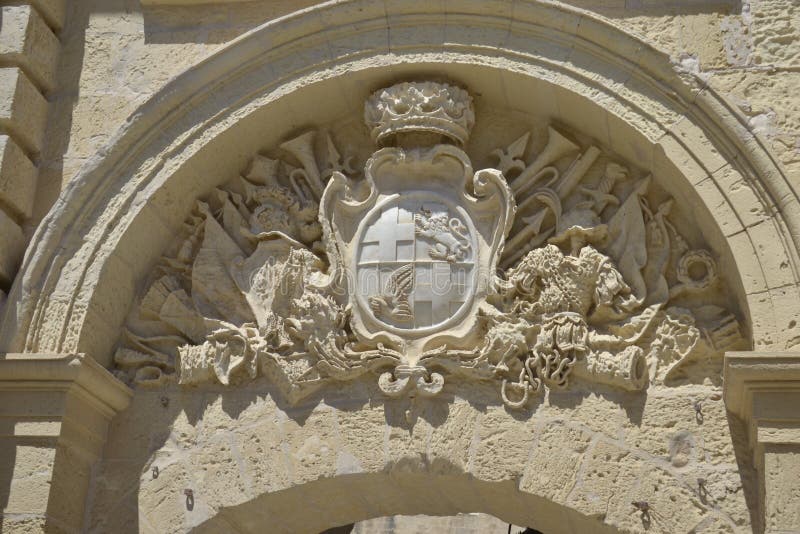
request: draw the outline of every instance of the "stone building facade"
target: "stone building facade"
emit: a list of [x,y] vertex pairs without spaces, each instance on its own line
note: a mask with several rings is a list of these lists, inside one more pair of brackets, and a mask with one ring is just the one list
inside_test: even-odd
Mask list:
[[387,516],[483,514],[543,532],[800,532],[800,96],[800,5],[794,0],[336,0],[324,3],[307,0],[32,0],[0,3],[0,411],[0,491],[2,532],[313,532]]

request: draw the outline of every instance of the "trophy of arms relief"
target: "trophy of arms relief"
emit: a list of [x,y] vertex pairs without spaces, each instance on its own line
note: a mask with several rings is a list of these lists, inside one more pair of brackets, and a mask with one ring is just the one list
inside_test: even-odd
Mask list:
[[186,224],[187,238],[159,265],[159,272],[133,312],[115,358],[118,376],[140,385],[238,383],[264,375],[277,384],[291,403],[328,384],[376,375],[379,389],[388,396],[436,396],[447,382],[457,388],[471,380],[494,384],[507,407],[520,408],[547,388],[567,388],[579,381],[632,390],[680,381],[685,368],[716,362],[723,351],[743,343],[737,319],[722,302],[707,295],[722,293],[714,257],[705,249],[691,246],[669,218],[674,202],[645,175],[638,176],[593,145],[582,147],[551,126],[542,148],[529,158],[530,134],[492,152],[499,168],[474,171],[465,147],[475,120],[471,95],[454,85],[409,81],[377,91],[365,103],[365,120],[376,148],[362,167],[340,154],[332,135],[307,132],[280,145],[281,158],[255,157],[247,174],[198,204]]

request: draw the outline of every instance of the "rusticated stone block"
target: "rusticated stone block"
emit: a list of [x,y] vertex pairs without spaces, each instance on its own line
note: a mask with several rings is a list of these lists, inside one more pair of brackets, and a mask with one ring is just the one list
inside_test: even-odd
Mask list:
[[642,461],[626,450],[614,444],[599,440],[591,450],[586,453],[579,473],[576,487],[570,496],[568,506],[573,507],[586,515],[605,519],[610,510],[621,510],[626,504],[630,510],[630,500],[624,492],[618,491],[619,488],[631,488],[639,478],[642,467]]
[[30,4],[33,5],[45,20],[50,27],[56,32],[60,31],[64,25],[66,14],[66,0],[30,0]]
[[3,63],[18,66],[24,70],[36,84],[46,92],[53,90],[55,86],[55,75],[60,45],[59,41],[36,10],[28,5],[2,6],[2,24],[0,24],[0,59]]
[[2,490],[0,494],[5,504],[4,511],[13,513],[32,514],[45,512],[48,500],[49,482],[56,452],[56,449],[48,445],[29,446],[22,444],[16,444],[8,440],[3,440],[0,450],[4,456],[16,459],[11,473],[4,473],[12,483]]
[[766,479],[766,505],[765,516],[767,532],[796,532],[800,525],[800,510],[797,505],[800,492],[797,482],[800,475],[800,445],[770,445],[765,452],[764,459],[764,475]]
[[15,67],[0,68],[0,130],[11,135],[20,146],[29,152],[38,153],[41,149],[47,116],[47,101],[21,70]]
[[0,208],[0,283],[9,285],[13,280],[25,249],[26,242],[21,228]]
[[5,135],[0,135],[0,204],[12,211],[17,216],[27,218],[31,217],[37,180],[37,169],[15,142],[9,137]]
[[568,426],[560,422],[548,425],[540,437],[524,474],[520,487],[522,491],[533,493],[559,503],[564,503],[575,484],[581,462],[592,438],[591,434],[585,430]]

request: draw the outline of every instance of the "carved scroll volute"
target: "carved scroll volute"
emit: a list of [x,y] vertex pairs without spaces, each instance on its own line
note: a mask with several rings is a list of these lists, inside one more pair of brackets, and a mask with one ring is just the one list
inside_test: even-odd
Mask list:
[[376,202],[377,191],[371,176],[365,176],[366,198],[359,200],[356,196],[356,192],[347,177],[338,170],[331,174],[328,184],[321,197],[318,217],[322,227],[327,256],[331,267],[330,276],[331,289],[338,293],[347,290],[347,275],[345,261],[347,250],[343,245],[351,240],[356,229],[361,214]]
[[[504,249],[506,239],[511,231],[516,213],[517,207],[514,196],[502,172],[496,169],[483,169],[476,172],[473,178],[473,190],[483,212],[491,214],[497,214],[497,222],[494,226],[494,233],[487,242],[493,244],[489,250],[490,260],[488,270],[487,280],[493,281],[494,274]],[[491,292],[492,288],[486,290]]]

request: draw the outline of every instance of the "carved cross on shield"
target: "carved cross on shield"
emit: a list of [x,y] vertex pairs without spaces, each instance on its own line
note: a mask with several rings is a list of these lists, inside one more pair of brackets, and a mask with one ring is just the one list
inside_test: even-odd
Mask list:
[[473,173],[468,157],[459,147],[440,144],[432,147],[409,150],[394,147],[377,150],[366,164],[364,176],[369,193],[360,200],[343,175],[334,175],[322,199],[320,214],[323,225],[330,236],[328,253],[334,267],[342,272],[351,306],[353,331],[365,345],[390,347],[403,355],[403,364],[415,366],[426,351],[446,345],[455,349],[476,345],[478,308],[492,289],[499,252],[515,209],[510,191],[499,171],[489,170]]
[[474,294],[476,272],[474,259],[475,237],[470,222],[465,223],[466,215],[454,216],[450,207],[434,200],[416,200],[391,201],[375,208],[369,215],[357,247],[356,278],[356,297],[363,306],[365,300],[373,317],[390,329],[424,331],[431,331],[446,326],[450,319],[458,317]]

